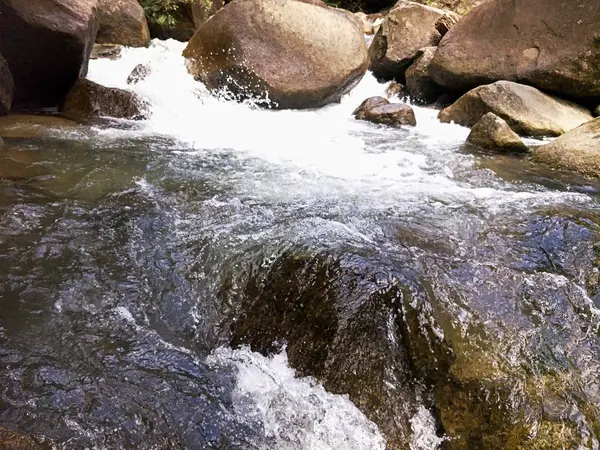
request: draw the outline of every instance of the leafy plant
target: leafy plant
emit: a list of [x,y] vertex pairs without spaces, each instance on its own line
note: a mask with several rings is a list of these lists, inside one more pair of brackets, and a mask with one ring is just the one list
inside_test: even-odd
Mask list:
[[173,26],[177,23],[177,18],[180,7],[185,3],[190,3],[194,0],[141,0],[141,3],[144,10],[149,21],[164,26]]

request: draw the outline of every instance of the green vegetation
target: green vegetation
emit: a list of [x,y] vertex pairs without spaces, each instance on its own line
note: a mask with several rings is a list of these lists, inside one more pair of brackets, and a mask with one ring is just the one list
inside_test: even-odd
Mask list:
[[141,3],[149,21],[164,26],[174,26],[176,23],[180,6],[184,3],[191,3],[193,0],[142,0]]

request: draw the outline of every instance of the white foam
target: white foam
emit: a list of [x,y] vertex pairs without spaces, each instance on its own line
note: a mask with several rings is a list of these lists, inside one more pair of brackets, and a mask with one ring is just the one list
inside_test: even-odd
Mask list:
[[286,352],[267,358],[246,348],[234,350],[227,348],[219,348],[207,359],[210,364],[220,367],[235,366],[237,386],[232,399],[239,416],[257,418],[263,424],[265,436],[271,441],[264,449],[276,448],[283,450],[301,449],[312,450],[385,450],[385,442],[376,426],[365,417],[347,397],[329,393],[312,378],[296,378],[294,371],[289,367]]

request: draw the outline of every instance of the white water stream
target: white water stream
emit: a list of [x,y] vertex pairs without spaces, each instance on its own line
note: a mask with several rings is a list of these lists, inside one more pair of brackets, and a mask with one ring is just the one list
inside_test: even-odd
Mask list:
[[[399,208],[408,213],[422,205],[452,207],[467,204],[493,213],[548,203],[590,201],[586,195],[551,191],[533,186],[514,186],[486,171],[474,169],[474,157],[459,150],[468,133],[466,128],[437,122],[435,110],[415,107],[418,125],[413,129],[391,130],[356,121],[350,116],[353,110],[364,98],[383,94],[386,86],[378,83],[370,74],[339,104],[312,111],[272,111],[259,109],[250,104],[240,104],[214,97],[187,73],[181,53],[185,45],[174,41],[155,41],[149,49],[125,49],[120,59],[91,61],[88,78],[104,85],[134,90],[151,104],[151,117],[132,129],[99,129],[98,133],[106,140],[140,136],[164,137],[184,159],[201,161],[225,154],[237,160],[228,170],[227,181],[239,195],[249,195],[268,204],[292,203],[300,206],[332,202],[350,210],[367,211]],[[237,371],[236,407],[241,415],[260,416],[266,435],[282,449],[384,449],[384,440],[376,427],[345,397],[329,394],[315,380],[295,378],[284,353],[269,359],[247,350],[219,349],[209,358],[212,364],[231,367]],[[413,450],[434,449],[442,442],[435,434],[434,421],[423,407],[412,422]],[[125,82],[133,68],[139,63],[151,66],[151,76],[131,87]],[[371,239],[366,227],[356,226],[362,239]]]

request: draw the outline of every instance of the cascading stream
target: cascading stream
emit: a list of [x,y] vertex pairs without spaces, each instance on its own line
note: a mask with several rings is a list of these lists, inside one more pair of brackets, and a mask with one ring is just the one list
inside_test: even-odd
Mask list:
[[[122,121],[114,127],[84,127],[43,140],[8,139],[3,162],[21,169],[24,175],[0,182],[0,365],[0,425],[12,426],[57,448],[112,448],[381,449],[407,442],[412,450],[437,449],[445,439],[439,428],[454,405],[445,405],[438,372],[462,387],[497,365],[523,382],[515,399],[540,380],[567,378],[566,366],[585,374],[576,380],[589,399],[589,411],[572,394],[543,405],[555,415],[527,417],[533,431],[564,421],[575,424],[577,437],[598,444],[593,422],[600,350],[596,246],[599,228],[596,185],[554,176],[525,162],[477,154],[463,146],[468,129],[436,121],[437,110],[415,107],[417,128],[389,129],[353,120],[350,113],[366,97],[383,94],[386,88],[369,74],[338,104],[312,111],[271,111],[214,97],[186,72],[181,42],[155,40],[149,49],[125,49],[118,60],[91,60],[88,78],[104,85],[134,90],[151,104],[150,118],[139,123]],[[147,64],[152,74],[133,86],[126,79],[137,64]],[[429,333],[424,352],[418,333]],[[446,345],[459,357],[444,359]],[[536,375],[535,382],[521,378],[523,373]],[[481,363],[470,372],[471,356]],[[287,351],[272,340],[287,340]]]

